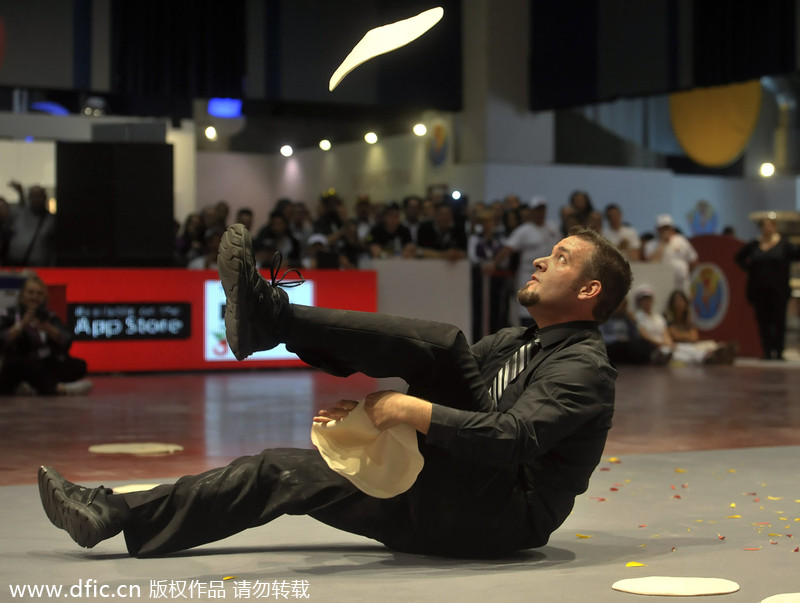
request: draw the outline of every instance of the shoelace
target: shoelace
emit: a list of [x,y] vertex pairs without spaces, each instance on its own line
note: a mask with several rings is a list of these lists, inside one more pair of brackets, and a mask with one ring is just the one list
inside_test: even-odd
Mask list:
[[110,494],[112,491],[109,489],[101,485],[101,486],[95,488],[91,490],[84,504],[91,505],[95,498],[99,493]]
[[[270,265],[270,286],[275,287],[279,286],[283,288],[287,288],[299,286],[305,282],[303,276],[297,269],[292,269],[286,270],[279,278],[278,276],[282,261],[282,255],[280,252],[276,252],[273,256]],[[286,277],[292,273],[296,274],[299,280],[293,280],[285,281]]]

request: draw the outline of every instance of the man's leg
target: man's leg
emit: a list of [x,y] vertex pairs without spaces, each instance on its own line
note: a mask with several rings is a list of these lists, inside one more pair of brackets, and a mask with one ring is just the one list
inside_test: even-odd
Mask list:
[[337,511],[328,515],[349,518],[348,531],[381,541],[392,541],[394,533],[403,533],[404,504],[400,501],[385,501],[368,497],[342,476],[329,469],[317,450],[275,449],[264,451],[258,455],[239,458],[227,466],[197,475],[183,477],[173,484],[166,484],[147,491],[116,494],[105,488],[88,489],[68,482],[52,469],[44,468],[40,471],[40,490],[45,510],[53,523],[68,532],[81,546],[92,547],[123,530],[130,555],[142,557],[166,554],[222,539],[246,529],[264,524],[283,514],[314,514],[336,504]]
[[240,225],[233,225],[226,232],[220,245],[219,270],[226,296],[226,336],[236,357],[241,359],[258,350],[268,349],[282,342],[306,362],[339,376],[360,372],[373,377],[401,377],[413,387],[415,394],[446,405],[473,410],[488,410],[492,407],[487,384],[483,382],[465,336],[453,325],[377,314],[290,305],[286,294],[277,284],[277,274],[274,266],[272,282],[267,282],[255,268],[248,231]]
[[286,347],[309,364],[339,376],[360,372],[375,378],[400,377],[408,383],[414,395],[448,406],[470,410],[490,410],[492,406],[487,385],[483,380],[465,336],[457,327],[442,323],[378,314],[293,305],[293,318],[285,337]]

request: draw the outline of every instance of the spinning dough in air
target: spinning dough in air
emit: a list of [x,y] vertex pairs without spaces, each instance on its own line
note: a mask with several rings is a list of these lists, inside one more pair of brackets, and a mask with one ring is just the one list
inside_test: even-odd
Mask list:
[[362,401],[343,419],[326,423],[313,423],[311,431],[311,439],[330,468],[346,477],[363,492],[376,498],[390,498],[408,490],[415,481],[424,464],[423,458],[418,448],[416,430],[409,425],[402,424],[380,432],[374,426],[364,410]]
[[437,23],[442,18],[444,11],[440,6],[423,12],[413,17],[373,29],[367,32],[348,55],[332,76],[329,83],[329,90],[333,91],[346,75],[361,64],[377,56],[399,48],[411,42],[422,35]]

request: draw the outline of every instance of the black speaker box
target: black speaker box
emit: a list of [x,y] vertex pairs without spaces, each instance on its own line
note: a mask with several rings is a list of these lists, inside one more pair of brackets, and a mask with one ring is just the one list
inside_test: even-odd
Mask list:
[[57,262],[61,266],[93,266],[97,267],[174,266],[173,150],[171,145],[162,143],[120,143],[58,142],[56,148],[56,196],[57,200],[56,231]]

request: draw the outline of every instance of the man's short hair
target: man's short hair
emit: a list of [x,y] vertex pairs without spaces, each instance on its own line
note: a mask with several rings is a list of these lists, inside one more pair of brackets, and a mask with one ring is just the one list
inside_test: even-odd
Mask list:
[[632,284],[632,273],[629,262],[619,249],[594,230],[579,227],[572,230],[570,234],[590,243],[594,249],[593,253],[584,263],[579,279],[600,281],[602,287],[593,311],[594,318],[600,323],[605,322],[611,314],[620,304],[627,294]]

